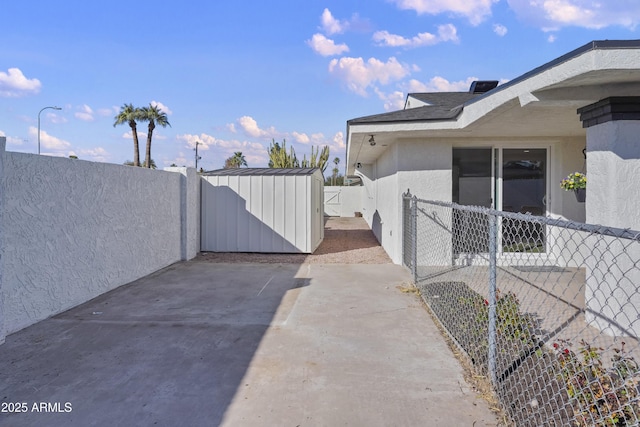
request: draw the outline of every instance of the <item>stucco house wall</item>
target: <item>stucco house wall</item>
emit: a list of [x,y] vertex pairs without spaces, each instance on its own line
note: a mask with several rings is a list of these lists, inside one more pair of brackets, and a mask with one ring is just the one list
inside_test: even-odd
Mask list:
[[2,337],[181,260],[192,258],[199,250],[198,217],[198,206],[189,204],[199,199],[199,178],[194,171],[178,168],[171,172],[31,154],[7,152],[2,149],[0,156],[3,160],[2,185],[3,202],[0,206],[2,217],[0,233],[4,238],[0,243],[2,280],[0,288],[5,310],[0,312],[0,325],[5,324]]
[[[486,90],[477,91],[473,84],[467,92],[408,93],[405,109],[347,120],[347,175],[359,164],[368,164],[363,182],[367,193],[366,209],[381,216],[380,226],[370,220],[376,234],[394,262],[402,263],[402,194],[408,189],[419,198],[446,201],[452,201],[452,148],[491,148],[497,159],[492,158],[491,186],[496,207],[516,211],[532,210],[536,214],[623,229],[640,230],[640,218],[637,214],[640,189],[635,178],[640,175],[640,146],[637,142],[640,125],[640,40],[601,40],[588,43],[503,84],[485,81]],[[535,257],[515,252],[502,253],[499,260],[510,265],[521,262],[574,267],[587,265],[588,277],[585,295],[591,313],[601,313],[618,323],[609,325],[595,318],[586,317],[602,330],[610,329],[619,334],[630,328],[640,336],[634,310],[640,303],[640,296],[628,301],[623,296],[634,293],[640,274],[628,273],[623,257],[638,259],[639,255],[622,249],[611,259],[597,256],[596,244],[575,244],[585,240],[585,232],[558,229],[552,226],[546,228],[546,251],[534,251]],[[487,182],[486,158],[477,158],[477,169],[464,178],[466,196],[470,196],[461,203],[485,205],[487,186],[480,192],[477,177]],[[570,173],[585,170],[588,175],[586,203],[579,203],[572,192],[566,192],[559,187],[560,181]],[[519,168],[540,170],[539,166],[519,162],[540,162],[541,148],[546,150],[545,190],[540,174],[532,184],[526,174],[513,174]],[[418,265],[434,262],[444,266],[451,262],[450,247],[443,246],[441,259],[417,259]],[[502,179],[499,162],[512,161],[507,179]],[[609,295],[618,295],[625,306],[607,306]],[[517,161],[513,158],[531,150],[537,151]],[[586,148],[586,163],[582,152]],[[396,194],[388,194],[396,187]]]
[[[400,141],[398,145],[400,154],[398,168],[399,194],[410,190],[411,194],[421,199],[447,201],[451,201],[452,195],[452,177],[451,173],[452,155],[452,142],[446,139],[413,139]],[[396,263],[402,263],[402,233],[397,233],[396,250],[391,258]],[[417,261],[421,265],[427,265],[436,261],[427,259],[427,253],[425,245],[418,245]],[[398,221],[396,225],[397,229],[402,230],[402,197],[395,201],[398,211]],[[450,242],[443,240],[443,251],[450,250]],[[420,236],[417,238],[429,238],[426,236]]]
[[371,227],[376,236],[389,255],[397,253],[397,240],[394,235],[398,221],[398,204],[400,192],[397,183],[398,179],[396,174],[398,158],[398,150],[396,145],[388,148],[382,155],[375,164],[374,172],[376,177],[375,209],[372,220]]

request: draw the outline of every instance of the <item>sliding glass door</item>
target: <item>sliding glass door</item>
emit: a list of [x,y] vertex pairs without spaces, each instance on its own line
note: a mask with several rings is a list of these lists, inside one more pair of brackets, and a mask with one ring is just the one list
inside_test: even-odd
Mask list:
[[[502,152],[502,174],[501,178],[502,186],[502,204],[501,208],[503,211],[525,213],[540,216],[546,215],[547,164],[547,149],[510,149],[504,148]],[[508,219],[502,219],[502,246],[504,252],[545,252],[545,230],[541,223]]]
[[[452,201],[459,204],[488,207],[509,212],[527,213],[542,216],[546,215],[547,185],[547,148],[453,148],[452,172]],[[503,218],[500,222],[502,253],[527,252],[545,252],[545,230],[543,226],[530,221],[523,221]],[[488,240],[484,232],[489,227],[486,218],[480,221],[477,215],[473,216],[458,211],[453,218],[454,233],[453,246],[455,254],[470,252],[488,252]]]
[[[469,205],[487,207],[492,207],[492,148],[453,148],[453,191],[452,198],[453,202],[463,205]],[[454,231],[453,236],[453,253],[457,255],[463,253],[483,253],[488,252],[488,230],[489,224],[486,216],[458,210],[454,210],[452,219]]]

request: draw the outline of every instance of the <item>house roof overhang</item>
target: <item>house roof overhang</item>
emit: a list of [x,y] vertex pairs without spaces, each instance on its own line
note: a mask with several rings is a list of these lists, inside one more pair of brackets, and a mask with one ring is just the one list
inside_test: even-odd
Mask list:
[[[465,138],[548,138],[580,137],[586,134],[577,113],[577,109],[611,96],[640,96],[640,40],[594,41],[481,95],[470,96],[460,104],[453,106],[432,104],[398,111],[353,119],[347,122],[347,174],[354,174],[356,163],[371,164],[391,145],[402,139]],[[371,146],[368,141],[375,134],[376,146]]]

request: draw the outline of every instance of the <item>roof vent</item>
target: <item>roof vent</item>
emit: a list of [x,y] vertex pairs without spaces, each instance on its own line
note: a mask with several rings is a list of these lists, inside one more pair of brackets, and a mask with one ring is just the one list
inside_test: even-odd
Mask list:
[[487,92],[497,87],[499,82],[499,81],[492,80],[490,81],[475,81],[471,84],[469,92],[470,93],[478,94]]

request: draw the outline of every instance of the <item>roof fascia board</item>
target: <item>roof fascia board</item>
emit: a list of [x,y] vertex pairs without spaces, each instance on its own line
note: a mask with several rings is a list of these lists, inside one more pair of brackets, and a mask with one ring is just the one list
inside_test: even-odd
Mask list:
[[525,101],[525,105],[538,98],[533,94],[551,86],[562,87],[562,82],[581,75],[594,71],[629,69],[640,69],[640,45],[633,49],[598,49],[582,52],[579,56],[575,56],[532,75],[525,79],[519,79],[515,84],[508,84],[500,90],[483,97],[469,101],[458,118],[457,122],[462,129],[482,117],[488,112],[493,110],[513,99],[517,99],[521,102]]

